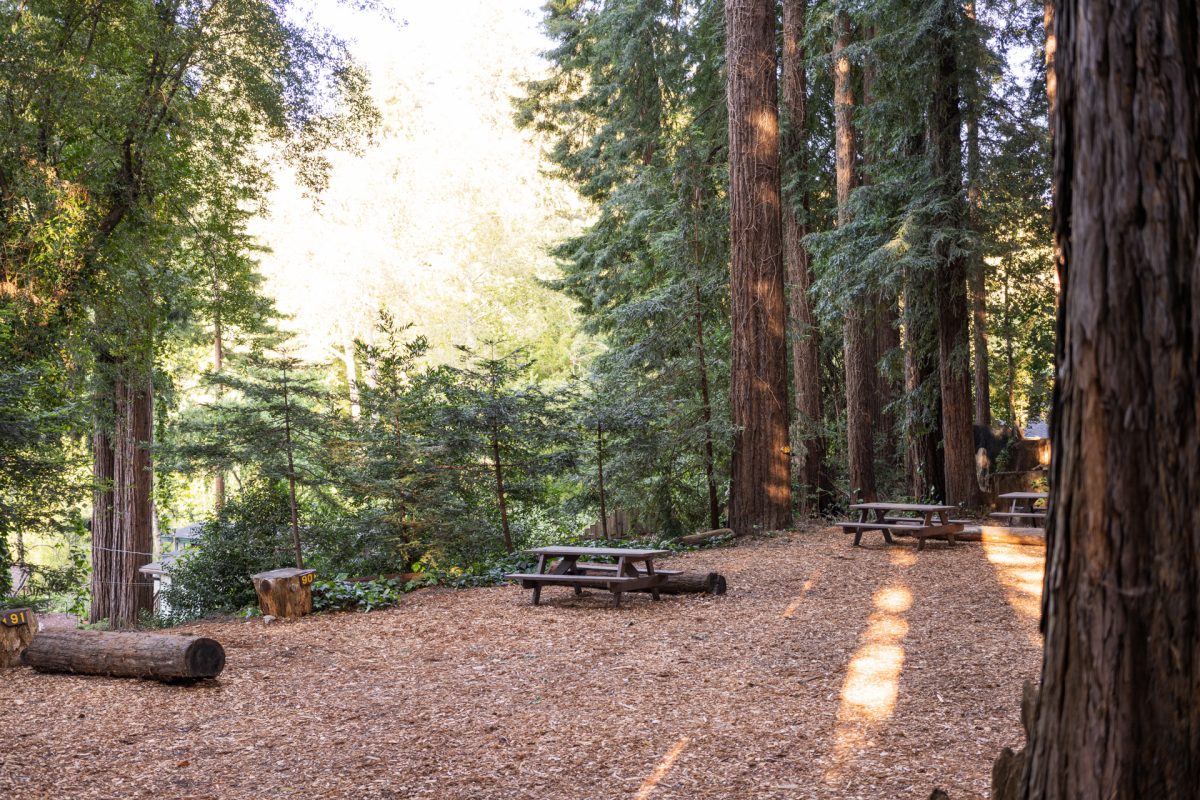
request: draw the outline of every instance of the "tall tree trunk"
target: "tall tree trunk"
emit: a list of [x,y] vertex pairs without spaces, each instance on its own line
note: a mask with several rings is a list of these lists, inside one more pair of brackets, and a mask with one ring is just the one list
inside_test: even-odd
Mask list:
[[506,489],[504,480],[499,439],[499,431],[493,426],[491,439],[494,475],[498,505],[501,517],[502,535],[506,551],[511,554],[514,549],[511,537],[507,506]]
[[285,367],[283,385],[283,393],[285,433],[285,444],[288,468],[288,475],[291,529],[296,569],[304,569],[300,534],[298,522],[298,509],[296,483],[296,471],[294,461],[294,452],[290,413],[290,400],[288,386],[287,372]]
[[[933,256],[937,272],[936,287],[938,344],[944,443],[946,503],[974,507],[980,503],[980,492],[976,478],[972,413],[966,259],[948,236],[942,235],[934,243]],[[940,19],[933,41],[937,62],[929,106],[929,140],[931,173],[944,210],[934,216],[933,225],[944,232],[961,228],[961,155],[958,72],[955,39],[959,9],[953,0],[942,0]]]
[[93,469],[96,486],[93,511],[92,550],[92,602],[88,620],[93,623],[107,619],[112,627],[136,627],[141,612],[152,610],[152,581],[137,570],[151,561],[154,545],[152,529],[152,481],[150,447],[153,435],[152,388],[148,371],[133,370],[117,363],[112,385],[112,435],[100,424],[93,437]]
[[[213,373],[220,373],[223,369],[224,344],[221,320],[218,313],[214,321],[214,329],[213,350],[214,362]],[[223,509],[225,502],[225,478],[223,472],[218,471],[214,477],[213,486],[213,496],[214,510],[219,513]]]
[[604,454],[603,425],[598,423],[596,427],[597,443],[597,468],[600,518],[603,537],[606,541],[610,540],[610,536],[607,519],[604,477]]
[[[872,379],[876,386],[871,394],[873,434],[889,463],[900,450],[891,443],[901,441],[897,435],[898,423],[892,404],[901,394],[903,381],[895,379],[890,368],[890,358],[900,347],[899,318],[899,298],[895,290],[884,287],[878,291],[871,314],[875,331],[869,358],[873,370]],[[865,131],[861,137],[861,181],[864,186],[871,186],[874,180],[873,169],[877,145]],[[877,67],[874,56],[868,53],[862,67],[862,108],[869,108],[875,101],[874,93]],[[868,43],[875,39],[877,29],[872,25],[865,29],[864,36]]]
[[704,428],[704,451],[706,479],[708,494],[709,520],[712,530],[720,527],[720,511],[715,470],[715,462],[711,402],[703,323],[703,305],[699,283],[694,288],[695,307],[694,313],[696,332],[696,345],[698,378],[702,404],[702,417]]
[[942,436],[940,392],[937,387],[936,338],[928,322],[933,316],[933,289],[927,276],[910,272],[905,277],[904,300],[904,354],[907,409],[905,425],[906,443],[905,462],[912,496],[921,499],[935,498],[939,501],[945,499],[944,461],[941,446]]
[[774,0],[726,0],[725,8],[727,43],[730,172],[732,349],[730,391],[735,438],[732,458],[730,526],[740,536],[756,529],[775,530],[790,525],[790,460],[788,450],[788,410],[786,326],[782,248]]
[[[987,266],[982,257],[982,250],[978,246],[973,248],[969,272],[969,285],[972,314],[974,399],[975,403],[974,421],[981,426],[991,426],[990,387],[987,330]],[[982,88],[976,75],[972,75],[966,103],[967,119],[967,140],[968,226],[977,237],[982,236],[980,172],[979,119]],[[976,17],[974,0],[969,0],[966,6],[968,20],[974,36],[980,36]]]
[[[875,304],[866,295],[847,298],[844,313],[844,353],[846,380],[847,447],[850,497],[852,502],[873,501],[877,498],[874,464],[873,418],[875,391],[875,328],[868,310]],[[855,102],[851,82],[851,65],[846,52],[851,43],[851,27],[848,15],[840,10],[835,19],[836,37],[833,48],[837,218],[839,227],[852,221],[848,203],[857,175],[855,136],[852,117]]]
[[[826,447],[823,431],[819,353],[820,337],[810,297],[812,274],[809,255],[803,243],[807,230],[808,192],[801,189],[801,197],[785,197],[783,208],[783,235],[785,264],[790,287],[789,314],[792,326],[792,356],[796,441],[794,447],[794,461],[801,484],[800,511],[806,515],[812,509],[823,512],[833,499],[834,489],[825,461]],[[806,55],[803,48],[807,0],[785,0],[783,8],[782,98],[783,130],[782,138],[783,162],[795,165],[789,181],[804,180],[807,170],[805,147],[807,89],[806,84]],[[797,199],[803,211],[797,212]]]
[[1061,252],[1056,384],[1053,403],[1051,489],[1043,618],[1045,653],[1025,787],[1029,798],[1193,798],[1200,781],[1200,399],[1200,13],[1191,1],[1062,0],[1056,8],[1057,66],[1055,234]]
[[359,419],[361,411],[360,394],[357,372],[355,345],[352,337],[347,335],[342,338],[341,350],[340,354],[346,372],[351,419],[355,421]]

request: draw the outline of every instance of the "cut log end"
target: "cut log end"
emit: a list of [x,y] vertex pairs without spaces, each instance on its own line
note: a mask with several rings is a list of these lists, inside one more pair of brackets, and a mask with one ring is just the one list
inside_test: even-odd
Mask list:
[[185,653],[185,659],[190,677],[196,679],[215,678],[223,671],[225,663],[225,653],[221,644],[214,639],[203,637],[197,637],[188,647]]

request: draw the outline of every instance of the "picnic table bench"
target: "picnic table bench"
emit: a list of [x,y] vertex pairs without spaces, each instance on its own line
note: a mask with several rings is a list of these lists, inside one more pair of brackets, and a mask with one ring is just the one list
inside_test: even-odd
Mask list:
[[1023,519],[1030,519],[1037,525],[1044,527],[1046,516],[1046,506],[1038,505],[1038,501],[1048,501],[1048,492],[1010,492],[999,495],[999,499],[1010,500],[1010,508],[1008,512],[992,512],[989,516],[1006,520],[1010,522],[1018,522]]
[[[671,570],[656,570],[653,564],[655,558],[668,555],[670,551],[649,549],[552,546],[531,549],[525,552],[538,555],[538,571],[534,573],[515,573],[507,575],[508,579],[519,582],[522,588],[533,590],[532,603],[538,606],[542,587],[549,585],[570,586],[578,596],[584,587],[604,589],[613,593],[613,605],[619,608],[622,593],[633,591],[649,591],[655,601],[659,600],[659,588],[669,576],[680,572]],[[580,562],[581,558],[615,558],[615,563]]]
[[[862,535],[865,531],[878,530],[882,532],[886,542],[890,544],[894,542],[893,535],[912,536],[918,540],[918,551],[922,551],[927,538],[945,538],[950,545],[955,545],[955,534],[963,532],[963,522],[949,519],[948,513],[957,509],[953,506],[928,504],[875,502],[851,505],[851,509],[859,512],[859,520],[836,523],[846,533],[855,533],[854,546],[860,545]],[[933,519],[935,515],[939,518],[935,524]],[[916,513],[921,516],[905,516]],[[875,518],[870,519],[873,511]]]

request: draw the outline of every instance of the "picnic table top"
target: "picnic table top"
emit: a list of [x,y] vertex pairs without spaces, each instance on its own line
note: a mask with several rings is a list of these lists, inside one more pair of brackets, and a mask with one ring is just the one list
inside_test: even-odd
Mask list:
[[638,559],[665,556],[670,554],[669,550],[622,548],[561,546],[548,546],[530,549],[526,551],[531,554],[553,556],[599,556],[619,558],[621,557]]
[[1000,499],[1048,499],[1048,492],[1025,492],[1019,491],[1005,493],[998,495]]
[[929,512],[958,510],[956,506],[929,504],[907,503],[876,502],[855,504],[849,507],[854,510],[885,510]]

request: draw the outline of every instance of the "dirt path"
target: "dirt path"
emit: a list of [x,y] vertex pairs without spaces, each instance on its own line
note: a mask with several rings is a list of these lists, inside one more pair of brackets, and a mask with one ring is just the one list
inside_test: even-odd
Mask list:
[[368,614],[321,615],[292,623],[231,622],[188,627],[223,641],[229,661],[219,682],[187,688],[142,681],[46,675],[14,669],[0,679],[0,798],[156,797],[221,798],[304,796],[371,798],[678,798],[925,798],[939,785],[954,799],[986,797],[991,761],[1002,747],[1019,745],[1018,708],[1021,682],[1036,676],[1041,658],[1036,620],[1041,549],[979,544],[886,547],[876,535],[857,550],[835,531],[801,533],[671,559],[670,566],[723,572],[731,589],[725,597],[632,598],[616,611],[605,591],[575,598],[568,589],[547,588],[537,609],[519,588],[415,592],[401,608]]

